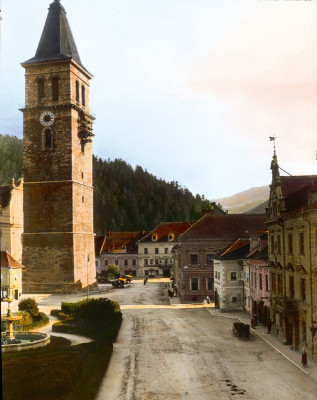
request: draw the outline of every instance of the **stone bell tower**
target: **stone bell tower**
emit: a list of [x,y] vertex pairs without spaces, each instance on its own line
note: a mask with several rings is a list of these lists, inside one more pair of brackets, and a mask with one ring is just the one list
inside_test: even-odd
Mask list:
[[22,64],[25,69],[25,106],[23,110],[24,134],[24,206],[23,263],[26,268],[23,278],[23,293],[69,293],[95,285],[95,266],[93,218],[92,155],[92,117],[89,104],[89,80],[93,77],[82,64],[67,19],[65,10],[59,0],[55,0],[50,5],[48,14],[35,56]]

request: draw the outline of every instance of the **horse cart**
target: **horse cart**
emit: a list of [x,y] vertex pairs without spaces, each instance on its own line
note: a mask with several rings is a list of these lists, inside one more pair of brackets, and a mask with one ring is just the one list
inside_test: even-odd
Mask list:
[[239,322],[235,322],[234,324],[233,322],[233,332],[234,336],[236,336],[241,340],[248,340],[250,336],[250,325]]

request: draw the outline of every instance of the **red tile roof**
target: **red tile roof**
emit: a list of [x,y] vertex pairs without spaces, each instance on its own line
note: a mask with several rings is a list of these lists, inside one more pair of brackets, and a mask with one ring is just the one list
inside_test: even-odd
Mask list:
[[250,241],[248,240],[243,240],[239,238],[226,248],[225,251],[221,251],[217,258],[222,259],[236,259],[245,258],[249,252],[250,248]]
[[110,231],[105,237],[102,245],[100,253],[110,252],[115,251],[119,251],[125,249],[130,253],[137,252],[137,241],[144,237],[148,232],[143,231],[135,232],[116,232]]
[[23,268],[25,267],[16,260],[6,251],[1,251],[0,264],[1,267],[12,268]]
[[152,239],[153,235],[157,235],[157,239],[156,242],[165,242],[169,241],[167,237],[171,234],[173,234],[175,239],[181,234],[189,229],[192,225],[190,222],[164,222],[159,225],[153,230],[140,240],[141,243],[148,242],[152,242]]
[[285,206],[287,211],[291,211],[308,206],[309,202],[308,194],[311,192],[317,192],[317,175],[312,175],[308,176],[284,176],[280,177],[282,193],[285,200]]
[[231,237],[234,239],[238,237],[246,237],[252,235],[257,235],[266,232],[267,228],[265,223],[266,219],[266,215],[254,214],[234,214],[216,215],[211,213],[207,213],[199,220],[185,233],[181,237],[181,239],[202,238],[208,238],[206,239],[221,237]]

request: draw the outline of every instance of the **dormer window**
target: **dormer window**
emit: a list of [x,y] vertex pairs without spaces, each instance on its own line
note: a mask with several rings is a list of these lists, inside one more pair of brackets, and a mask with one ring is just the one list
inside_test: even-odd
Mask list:
[[175,236],[173,235],[175,234],[171,233],[168,235],[168,240],[171,241],[173,241]]
[[157,241],[158,237],[158,235],[157,234],[153,234],[152,237],[152,241]]

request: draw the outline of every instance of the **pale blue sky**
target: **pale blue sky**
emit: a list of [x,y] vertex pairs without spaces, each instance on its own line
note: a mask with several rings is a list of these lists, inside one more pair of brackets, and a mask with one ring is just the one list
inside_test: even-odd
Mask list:
[[[91,109],[96,117],[94,128],[94,153],[101,158],[121,158],[133,166],[140,165],[159,178],[177,181],[194,193],[204,194],[210,200],[271,183],[270,164],[273,148],[268,136],[277,135],[277,149],[280,166],[293,174],[316,174],[317,126],[317,1],[190,0],[62,0],[83,64],[94,76],[91,82]],[[22,137],[22,113],[17,110],[24,106],[24,71],[20,63],[34,56],[45,21],[51,0],[0,0],[2,12],[1,35],[0,132]]]

